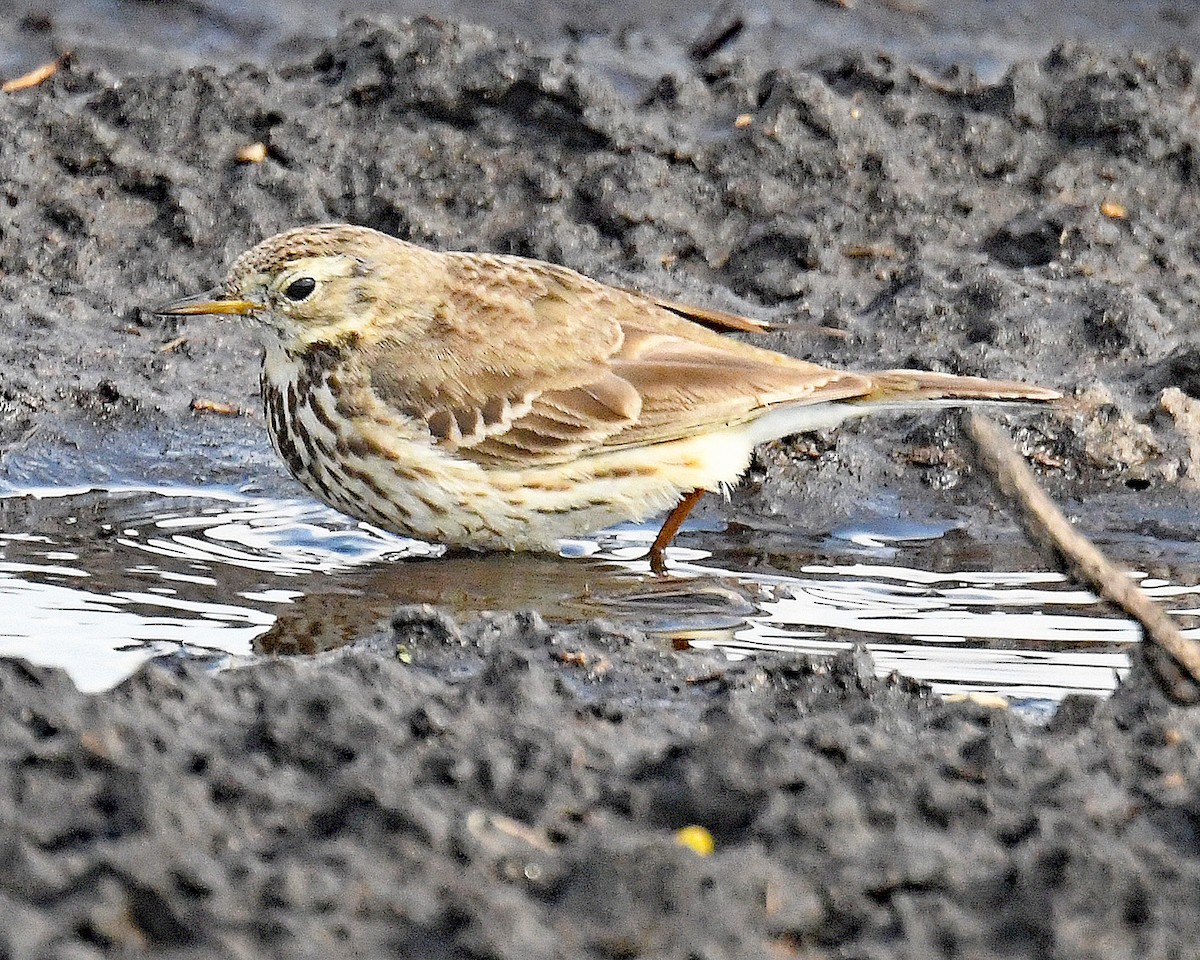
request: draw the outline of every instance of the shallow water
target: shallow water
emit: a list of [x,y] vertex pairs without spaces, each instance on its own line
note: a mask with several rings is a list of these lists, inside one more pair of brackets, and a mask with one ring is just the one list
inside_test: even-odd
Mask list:
[[[435,603],[456,614],[533,607],[555,622],[607,615],[644,626],[652,642],[721,647],[734,656],[768,649],[829,653],[860,642],[870,648],[879,669],[925,680],[941,693],[998,694],[1028,711],[1049,710],[1066,693],[1108,694],[1124,669],[1138,630],[1058,575],[1038,569],[1039,559],[1018,541],[1000,550],[952,527],[874,522],[818,540],[798,540],[764,558],[736,536],[700,530],[671,551],[672,577],[654,578],[641,557],[653,527],[613,530],[595,540],[564,543],[562,556],[440,556],[438,548],[382,533],[306,500],[280,500],[220,491],[169,488],[14,492],[0,499],[0,653],[62,668],[87,692],[109,688],[151,658],[202,658],[217,668],[263,653],[310,652],[337,647],[406,603]],[[1142,585],[1186,619],[1200,611],[1200,586],[1142,577]],[[999,560],[1025,568],[979,572]],[[691,549],[698,543],[721,552]]]

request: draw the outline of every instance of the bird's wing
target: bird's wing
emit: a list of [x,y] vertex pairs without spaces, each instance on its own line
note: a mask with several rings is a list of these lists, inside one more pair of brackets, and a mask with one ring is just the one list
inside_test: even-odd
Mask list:
[[676,315],[718,332],[764,333],[776,328],[769,322],[710,308],[703,308],[658,297],[648,297],[633,290],[625,290],[636,298],[651,300],[655,305]]
[[750,420],[769,405],[855,398],[871,390],[869,377],[836,371],[730,340],[684,318],[678,304],[667,308],[651,298],[602,285],[564,268],[515,258],[449,255],[454,295],[441,300],[427,342],[382,353],[373,363],[373,388],[389,405],[426,424],[434,441],[489,466],[520,466],[563,462],[611,449],[660,443]]

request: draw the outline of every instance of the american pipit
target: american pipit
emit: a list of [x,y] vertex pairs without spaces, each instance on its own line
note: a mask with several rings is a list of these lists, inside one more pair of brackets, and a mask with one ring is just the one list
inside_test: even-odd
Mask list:
[[362,227],[324,224],[287,231],[264,241],[235,260],[223,287],[169,305],[164,315],[233,314],[257,318],[267,335],[261,383],[271,440],[295,477],[316,496],[340,511],[394,532],[457,547],[510,550],[549,549],[557,540],[672,509],[650,551],[653,567],[661,571],[664,549],[702,493],[732,485],[747,467],[756,443],[826,427],[876,409],[913,406],[933,401],[1038,401],[1056,398],[1054,391],[1015,383],[908,370],[865,373],[833,370],[726,338],[720,331],[757,329],[755,322],[607,286],[561,266],[512,256],[435,252]]

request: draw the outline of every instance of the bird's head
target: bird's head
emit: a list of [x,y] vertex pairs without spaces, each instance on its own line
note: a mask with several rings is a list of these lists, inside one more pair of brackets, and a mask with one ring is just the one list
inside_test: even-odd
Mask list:
[[387,283],[396,269],[418,249],[372,229],[342,224],[330,224],[293,229],[264,240],[235,260],[222,286],[174,302],[156,311],[160,316],[233,315],[250,317],[263,323],[289,352],[300,352],[312,346],[356,338],[370,322],[381,300],[394,298],[396,287]]

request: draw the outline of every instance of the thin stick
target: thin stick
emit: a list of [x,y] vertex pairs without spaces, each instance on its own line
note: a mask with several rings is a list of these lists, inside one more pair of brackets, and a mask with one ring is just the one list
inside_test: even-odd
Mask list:
[[1034,543],[1050,554],[1063,571],[1091,588],[1096,594],[1139,623],[1143,631],[1142,654],[1166,695],[1177,703],[1188,705],[1200,704],[1200,645],[1185,637],[1163,609],[1151,599],[1080,532],[1076,530],[1039,485],[1025,463],[993,421],[970,410],[963,415],[964,429],[977,448],[980,465],[990,477]]

